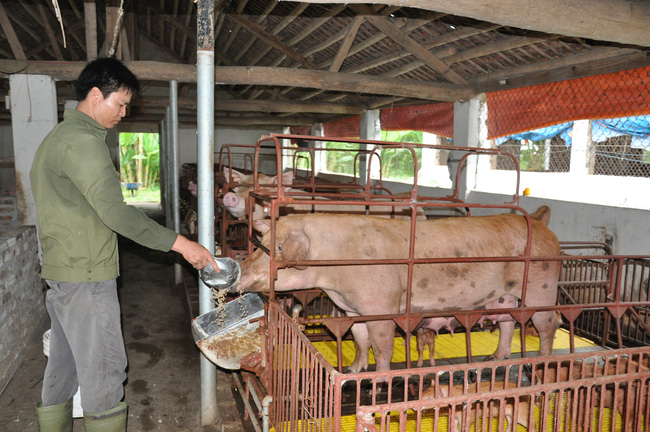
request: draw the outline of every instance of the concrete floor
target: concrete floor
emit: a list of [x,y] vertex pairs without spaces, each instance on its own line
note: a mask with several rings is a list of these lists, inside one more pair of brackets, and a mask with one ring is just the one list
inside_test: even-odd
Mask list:
[[[183,267],[184,283],[175,286],[173,282],[173,265],[175,253],[162,253],[144,248],[120,237],[121,276],[118,280],[118,290],[122,311],[122,324],[129,363],[125,388],[125,400],[129,406],[128,431],[181,431],[242,432],[252,430],[250,423],[242,421],[241,409],[235,398],[236,388],[229,373],[217,369],[217,404],[219,416],[217,424],[201,427],[201,411],[199,351],[193,341],[190,326],[191,318],[198,315],[196,274],[191,267]],[[0,430],[4,432],[25,432],[38,431],[35,407],[39,401],[46,358],[43,352],[42,335],[49,327],[49,317],[45,316],[30,341],[28,351],[21,365],[0,397]],[[157,206],[139,206],[146,212],[157,218],[161,215]],[[74,432],[84,431],[83,420],[75,419]]]

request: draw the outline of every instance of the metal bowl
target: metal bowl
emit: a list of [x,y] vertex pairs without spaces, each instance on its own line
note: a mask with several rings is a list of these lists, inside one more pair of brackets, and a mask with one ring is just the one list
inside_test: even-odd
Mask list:
[[204,283],[211,288],[220,289],[228,289],[235,285],[239,282],[241,275],[241,268],[239,262],[229,257],[214,257],[220,271],[216,272],[210,264],[209,264],[198,272]]

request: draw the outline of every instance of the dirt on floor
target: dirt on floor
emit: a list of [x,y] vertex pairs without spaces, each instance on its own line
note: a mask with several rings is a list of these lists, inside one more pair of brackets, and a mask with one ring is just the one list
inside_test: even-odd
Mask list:
[[[122,323],[129,364],[125,386],[125,400],[129,406],[128,431],[192,431],[245,432],[253,430],[251,424],[242,420],[243,415],[235,397],[237,390],[228,372],[217,369],[217,424],[202,427],[201,410],[200,353],[193,340],[190,327],[192,315],[196,313],[188,302],[188,295],[184,284],[174,285],[174,259],[182,259],[178,254],[153,251],[120,237],[121,276],[118,280],[118,290],[122,311]],[[6,432],[36,432],[38,428],[35,408],[40,399],[43,373],[47,359],[43,352],[43,334],[49,327],[49,318],[44,316],[39,327],[34,332],[24,359],[0,397],[0,430]],[[83,431],[83,420],[75,419],[74,432]],[[183,271],[186,276],[193,270],[184,266]],[[184,280],[193,280],[191,275]]]

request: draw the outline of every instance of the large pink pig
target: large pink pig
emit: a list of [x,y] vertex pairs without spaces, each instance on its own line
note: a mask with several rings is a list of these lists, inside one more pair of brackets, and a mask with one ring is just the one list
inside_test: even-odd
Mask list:
[[[242,220],[246,217],[246,208],[248,201],[249,192],[253,189],[253,183],[254,179],[253,175],[248,175],[234,169],[222,168],[226,181],[230,181],[231,177],[234,182],[242,185],[235,187],[224,195],[223,199],[223,203],[229,213],[236,218]],[[263,191],[271,191],[277,189],[278,176],[270,176],[258,173],[258,181]],[[285,186],[290,185],[293,181],[293,173],[290,171],[282,174],[282,183],[287,191],[291,188]],[[254,220],[262,219],[267,217],[261,205],[256,205],[253,215]]]
[[[353,215],[308,214],[281,217],[276,224],[275,254],[278,261],[326,260],[375,260],[408,258],[410,221]],[[475,310],[515,307],[521,295],[524,266],[522,262],[415,264],[413,274],[411,312]],[[405,311],[407,280],[407,265],[388,265],[298,266],[279,269],[275,291],[287,291],[319,287],[341,308],[349,315],[395,314]],[[494,216],[460,217],[423,221],[418,221],[416,227],[415,258],[468,257],[516,257],[522,255],[526,246],[527,226],[524,215],[503,214]],[[388,371],[393,350],[394,321],[385,320],[352,326],[357,355],[350,370],[361,371],[368,367],[368,349],[372,346],[379,371]],[[526,299],[527,306],[553,306],[556,302],[560,262],[552,260],[535,261],[530,265]],[[536,257],[556,257],[561,254],[557,237],[546,227],[551,211],[544,205],[531,216],[532,236],[531,256]],[[259,248],[242,263],[242,274],[239,290],[251,292],[267,292],[269,288],[270,258]],[[532,318],[540,336],[540,355],[550,355],[557,324],[554,311],[536,313]],[[509,315],[498,314],[484,317],[501,321],[500,341],[493,358],[502,360],[510,355],[514,324]],[[424,327],[437,328],[445,318],[432,318],[424,322]],[[271,232],[263,236],[263,245],[270,247]]]
[[[234,182],[243,184],[224,194],[223,203],[229,213],[238,219],[243,220],[247,215],[246,207],[248,203],[249,193],[252,189],[253,175],[247,175],[233,169],[224,168],[224,175],[229,181],[231,174]],[[281,215],[302,213],[321,212],[331,213],[360,214],[366,214],[366,207],[354,204],[346,205],[338,205],[326,204],[327,200],[318,197],[314,204],[299,204],[291,203],[279,209]],[[378,206],[369,206],[368,213],[374,216],[404,218],[411,218],[411,209],[406,207]],[[263,192],[268,191],[272,192],[277,189],[277,176],[269,176],[262,174],[258,174],[258,181]],[[293,173],[289,171],[282,174],[282,183],[287,191],[296,191],[305,192],[286,186],[292,184],[294,180]],[[253,221],[269,218],[262,205],[256,203],[253,213]],[[426,216],[420,207],[416,211],[416,218],[420,220],[426,220]]]

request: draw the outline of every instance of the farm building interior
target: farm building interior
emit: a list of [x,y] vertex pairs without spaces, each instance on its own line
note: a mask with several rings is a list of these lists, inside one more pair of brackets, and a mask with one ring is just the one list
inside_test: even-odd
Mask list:
[[[643,1],[589,0],[545,0],[523,4],[515,0],[454,0],[397,2],[236,0],[1,0],[0,11],[0,157],[0,430],[38,431],[36,415],[46,358],[44,333],[49,327],[40,270],[35,208],[28,176],[37,147],[74,101],[74,81],[88,60],[114,54],[138,76],[143,90],[106,142],[119,168],[121,133],[153,133],[160,141],[161,203],[138,205],[158,222],[242,263],[241,286],[247,286],[253,264],[266,265],[265,295],[213,292],[176,255],[151,251],[121,237],[119,290],[129,367],[125,388],[129,430],[299,431],[488,430],[650,430],[650,258],[648,225],[650,173],[650,3]],[[519,246],[507,249],[511,234],[494,237],[492,250],[478,252],[469,245],[482,237],[463,225],[443,242],[448,251],[437,255],[423,241],[445,216],[460,223],[512,212],[524,228]],[[287,292],[283,274],[333,274],[352,267],[344,281],[364,296],[360,306],[325,282]],[[300,222],[310,229],[309,255],[268,246]],[[361,220],[399,232],[404,244],[383,247],[351,241],[368,233]],[[238,331],[231,353],[224,353],[231,328],[214,330],[226,297]],[[557,253],[536,253],[538,231],[557,236]],[[404,285],[394,309],[365,306],[386,304],[389,279]],[[316,231],[323,231],[336,253],[318,255]],[[507,360],[498,342],[513,331]],[[518,275],[494,287],[500,273]],[[436,271],[436,287],[421,274]],[[553,268],[560,277],[542,284]],[[552,354],[537,357],[550,341]],[[473,269],[492,268],[480,278]],[[82,419],[76,419],[73,430],[83,430]]]

